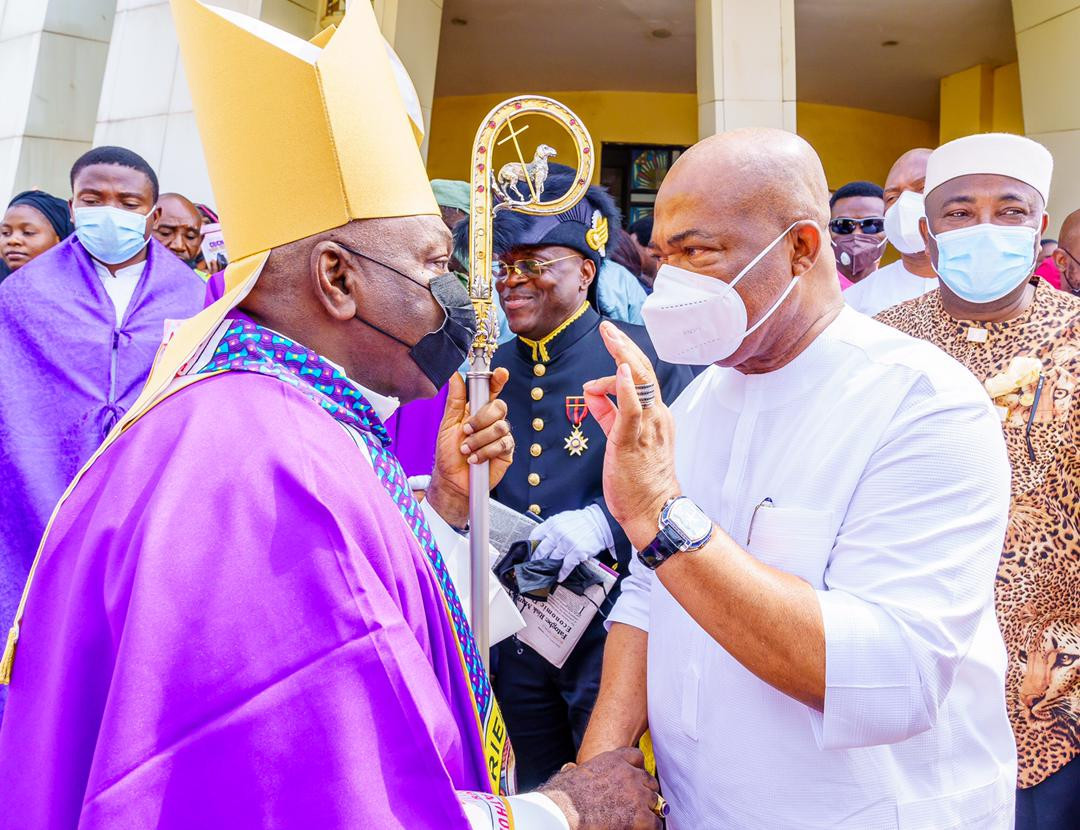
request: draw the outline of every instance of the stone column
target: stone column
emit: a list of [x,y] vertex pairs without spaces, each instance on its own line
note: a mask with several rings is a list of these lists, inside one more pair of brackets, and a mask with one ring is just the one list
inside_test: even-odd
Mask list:
[[752,126],[776,127],[794,131],[796,127],[794,0],[696,0],[696,47],[699,138],[721,131]]
[[69,173],[72,163],[91,146],[116,0],[0,0],[0,76],[4,81],[5,91],[0,119],[0,208],[18,191],[36,186],[66,199],[70,194]]
[[994,74],[992,66],[981,64],[941,78],[939,84],[940,94],[939,117],[939,142],[943,143],[966,135],[991,131],[993,119],[993,102],[994,98],[993,83]]
[[1069,212],[1080,207],[1080,112],[1073,104],[1071,88],[1080,71],[1080,54],[1075,46],[1080,42],[1080,0],[1013,0],[1013,15],[1016,34],[1024,123],[1027,135],[1045,145],[1053,155],[1055,166],[1049,206],[1050,222],[1047,235],[1056,237],[1062,221]]
[[436,73],[443,6],[443,0],[373,0],[374,12],[382,33],[396,53],[408,72],[418,95],[424,120],[424,140],[421,146],[421,154],[426,161],[431,123],[432,105]]
[[[118,0],[93,143],[126,146],[142,155],[156,171],[163,191],[178,191],[194,201],[215,204],[180,55],[169,0]],[[317,33],[317,0],[213,0],[213,4],[256,17],[307,40]]]

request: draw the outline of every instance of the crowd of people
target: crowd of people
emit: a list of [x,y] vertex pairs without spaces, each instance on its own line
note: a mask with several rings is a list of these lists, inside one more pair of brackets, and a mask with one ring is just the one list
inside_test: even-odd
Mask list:
[[[857,180],[830,191],[816,151],[796,135],[769,129],[722,132],[685,151],[662,183],[653,215],[625,227],[611,194],[594,184],[579,203],[556,217],[500,210],[492,224],[498,339],[490,402],[470,415],[463,372],[476,325],[469,297],[470,184],[427,177],[393,79],[369,7],[361,3],[328,42],[341,44],[333,70],[370,78],[362,100],[324,100],[337,185],[296,191],[272,224],[260,220],[266,171],[232,164],[256,143],[281,141],[305,84],[267,92],[242,72],[191,88],[222,216],[178,193],[161,193],[154,169],[131,149],[98,146],[73,164],[69,199],[32,189],[10,200],[0,231],[0,620],[11,621],[0,673],[0,827],[247,827],[678,828],[1004,828],[1061,830],[1080,825],[1080,208],[1047,237],[1053,157],[1040,143],[1017,135],[981,134],[901,154],[881,184]],[[469,467],[487,462],[495,501],[523,528],[508,551],[493,551],[489,675],[467,624]],[[530,634],[527,609],[604,586],[567,652],[554,659]],[[197,23],[181,30],[181,51],[226,33],[256,50],[268,34],[175,0]],[[248,127],[211,116],[223,84],[259,103],[269,121]],[[551,162],[544,194],[555,199],[573,187],[576,171]],[[341,109],[364,104],[370,124],[337,133]],[[364,162],[375,145],[392,154],[382,171]],[[205,243],[223,225],[229,255]]]

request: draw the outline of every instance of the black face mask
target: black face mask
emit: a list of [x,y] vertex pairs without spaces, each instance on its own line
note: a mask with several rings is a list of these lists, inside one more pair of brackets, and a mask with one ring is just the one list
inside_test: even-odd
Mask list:
[[358,315],[356,319],[387,337],[407,347],[409,356],[438,391],[445,384],[466,359],[477,329],[477,323],[469,295],[457,277],[449,272],[435,277],[425,286],[401,271],[337,241],[339,246],[359,257],[368,260],[429,291],[443,311],[445,319],[438,329],[425,335],[416,344],[410,344]]

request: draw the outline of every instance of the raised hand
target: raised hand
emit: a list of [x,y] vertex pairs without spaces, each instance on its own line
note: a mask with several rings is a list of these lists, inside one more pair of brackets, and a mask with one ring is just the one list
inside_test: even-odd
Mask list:
[[[674,424],[670,413],[662,400],[656,375],[648,359],[631,339],[609,322],[603,322],[600,329],[606,346],[618,366],[616,374],[585,383],[584,389],[586,405],[607,436],[603,475],[605,501],[610,512],[623,528],[632,544],[639,550],[652,541],[657,531],[657,520],[666,501],[681,494],[674,468]],[[655,395],[653,406],[643,407],[636,386],[653,384]]]

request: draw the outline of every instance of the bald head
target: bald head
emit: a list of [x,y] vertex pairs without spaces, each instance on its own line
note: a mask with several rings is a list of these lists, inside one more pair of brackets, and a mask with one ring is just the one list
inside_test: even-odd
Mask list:
[[[925,185],[927,162],[933,150],[926,148],[915,148],[904,153],[893,164],[886,179],[883,193],[886,216],[885,228],[890,242],[900,252],[904,269],[910,273],[929,279],[937,278],[922,238],[919,223],[922,212],[921,201]],[[896,210],[891,210],[906,192],[918,194],[919,200],[909,196]]]
[[1080,210],[1076,210],[1068,215],[1062,224],[1058,239],[1058,243],[1059,247],[1064,247],[1080,255]]
[[184,211],[186,213],[198,214],[199,212],[194,203],[181,194],[173,192],[160,194],[159,201],[163,208],[167,205],[175,209]]
[[768,219],[781,228],[800,218],[811,218],[825,225],[829,221],[828,187],[821,161],[809,143],[793,133],[777,129],[751,128],[717,134],[701,141],[682,154],[669,173],[681,187],[690,187],[724,204],[725,208],[744,216]]
[[1058,247],[1051,256],[1061,275],[1061,287],[1080,297],[1080,210],[1076,210],[1068,215],[1062,224],[1058,239]]
[[828,189],[821,161],[808,143],[792,133],[771,129],[744,129],[710,136],[683,153],[664,180],[656,200],[651,248],[661,263],[731,283],[761,251],[769,251],[739,282],[735,289],[742,298],[750,326],[764,318],[796,277],[801,278],[790,295],[758,330],[745,338],[736,353],[719,363],[749,372],[768,371],[789,360],[794,343],[826,312],[843,307],[832,255],[821,256],[824,233],[829,220]]
[[923,193],[927,166],[927,161],[932,151],[927,148],[916,148],[906,152],[897,159],[890,170],[886,179],[884,190],[884,201],[886,210],[906,191]]
[[193,267],[199,255],[202,241],[202,231],[203,217],[192,202],[179,193],[163,193],[158,200],[160,214],[153,228],[153,234],[157,239],[178,257]]

